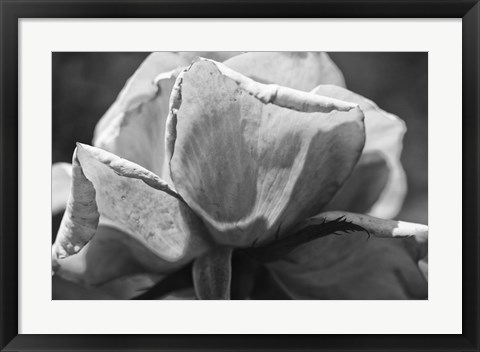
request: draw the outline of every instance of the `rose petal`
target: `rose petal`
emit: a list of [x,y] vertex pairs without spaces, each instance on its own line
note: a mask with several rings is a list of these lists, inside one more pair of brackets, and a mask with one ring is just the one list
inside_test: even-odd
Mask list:
[[283,86],[305,91],[309,91],[321,84],[331,84],[344,87],[345,81],[342,73],[326,53],[322,52],[252,52],[237,56],[225,61],[225,65],[259,82],[266,83],[275,83]]
[[52,299],[55,300],[111,300],[116,298],[100,289],[96,288],[87,288],[59,277],[57,274],[52,277]]
[[57,275],[52,277],[52,299],[57,300],[109,300],[130,299],[139,294],[143,288],[154,285],[159,280],[155,275],[147,274],[137,274],[113,280],[103,285],[92,287],[87,287],[67,280]]
[[427,256],[426,256],[418,262],[418,266],[420,270],[424,276],[427,281],[428,281],[428,253]]
[[68,201],[66,210],[62,219],[61,225],[54,244],[52,255],[54,260],[59,258],[63,258],[76,253],[94,236],[99,220],[99,213],[95,199],[96,193],[93,184],[86,178],[78,159],[77,150],[74,151],[72,162],[72,173],[71,192]]
[[67,163],[55,163],[52,167],[52,215],[55,215],[65,210],[70,193],[72,174],[72,165]]
[[360,233],[332,235],[320,238],[302,245],[290,252],[284,259],[268,264],[277,280],[291,298],[298,299],[425,299],[428,295],[428,287],[425,264],[428,253],[428,227],[424,225],[391,220],[384,220],[360,214],[340,212],[327,212],[306,221],[303,226],[331,221],[341,217],[366,229],[372,236],[366,237]]
[[115,102],[98,123],[96,127],[93,142],[94,146],[107,150],[121,157],[134,162],[163,177],[169,182],[168,175],[163,173],[164,157],[164,143],[165,123],[168,112],[168,104],[170,93],[176,78],[175,69],[186,66],[189,61],[174,53],[157,52],[149,55],[129,80]]
[[214,238],[221,243],[239,246],[249,246],[254,241],[270,240],[276,233],[282,234],[299,221],[315,214],[326,204],[348,175],[357,161],[364,143],[363,115],[356,105],[278,86],[260,84],[221,65],[208,60],[198,60],[178,77],[171,99],[171,112],[167,121],[167,157],[170,161],[172,179],[179,192],[193,210],[202,217]]
[[[97,228],[96,235],[85,246],[78,254],[57,260],[57,268],[55,274],[69,281],[78,283],[84,286],[98,286],[115,279],[129,275],[150,272],[165,272],[168,265],[158,259],[150,250],[126,233],[111,227],[101,225]],[[141,288],[147,287],[144,284]]]
[[385,299],[426,299],[428,295],[428,284],[418,267],[415,258],[412,258],[406,247],[411,239],[396,239],[371,237],[368,241],[364,235],[354,233],[337,236],[333,235],[321,238],[301,246],[292,252],[283,260],[268,264],[274,275],[291,299],[368,299],[372,300]]
[[124,277],[120,277],[101,285],[101,289],[108,294],[110,294],[118,299],[131,299],[137,296],[148,289],[153,286],[164,278],[164,276],[160,275],[145,273],[141,273],[139,274],[131,275]]
[[326,221],[332,221],[341,218],[346,221],[362,227],[371,234],[383,238],[413,238],[415,246],[415,256],[420,260],[427,256],[428,250],[428,226],[421,224],[395,220],[382,219],[366,215],[340,211],[329,211],[318,215],[305,221],[301,226],[305,226],[322,223]]
[[[135,164],[100,149],[84,145],[78,144],[75,155],[72,194],[81,194],[89,206],[97,206],[103,221],[129,234],[131,239],[147,249],[156,257],[157,272],[169,271],[190,261],[205,250],[207,246],[204,236],[206,232],[200,220],[168,185],[163,182],[158,176]],[[62,226],[53,248],[54,265],[60,265],[57,259],[76,253],[91,239],[71,226]],[[78,213],[75,207],[69,207],[63,218],[76,220],[79,228],[83,230],[84,215]],[[90,237],[96,232],[96,225],[88,228]],[[87,192],[82,191],[88,185]],[[69,252],[64,249],[74,248]],[[83,178],[75,176],[80,173]],[[75,198],[72,203],[77,206]]]
[[193,288],[189,288],[191,289],[187,289],[176,291],[169,295],[162,298],[164,300],[196,300],[195,292]]
[[189,52],[177,52],[181,57],[190,63],[191,62],[198,57],[208,58],[217,61],[222,62],[235,56],[242,54],[244,52],[238,51],[205,51],[201,52],[197,51],[193,51]]
[[362,155],[350,176],[341,188],[329,203],[325,206],[325,210],[330,209],[346,210],[359,213],[367,213],[378,200],[387,185],[390,174],[388,166],[382,154],[373,152],[371,153],[366,153]]
[[[314,89],[312,93],[358,103],[365,116],[366,141],[362,157],[356,167],[351,177],[339,191],[330,204],[325,207],[326,210],[345,210],[364,213],[377,217],[386,219],[395,217],[401,209],[406,194],[407,188],[405,172],[401,164],[400,158],[403,146],[402,142],[406,127],[403,121],[397,117],[382,110],[373,102],[355,93],[339,87],[327,85],[323,85]],[[385,167],[380,166],[379,156],[385,161]],[[382,189],[379,193],[378,185],[382,185]],[[388,177],[385,181],[385,172],[388,172]],[[370,193],[366,195],[365,186]],[[371,161],[377,159],[375,163]]]

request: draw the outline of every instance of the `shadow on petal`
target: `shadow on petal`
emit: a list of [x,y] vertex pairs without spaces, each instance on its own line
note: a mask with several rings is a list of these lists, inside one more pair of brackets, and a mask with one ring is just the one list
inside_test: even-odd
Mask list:
[[159,262],[158,257],[127,234],[115,228],[100,225],[91,241],[77,254],[58,260],[58,267],[56,274],[67,280],[81,284],[85,286],[98,286],[114,279],[128,275],[149,272],[165,271],[166,268]]
[[[366,141],[362,156],[353,173],[352,177],[356,178],[339,190],[337,196],[332,200],[332,204],[327,205],[324,210],[336,209],[365,213],[377,217],[387,219],[395,217],[401,209],[407,190],[406,176],[400,160],[403,144],[403,137],[406,131],[406,127],[403,121],[396,116],[382,110],[372,101],[346,89],[330,85],[320,85],[312,91],[312,93],[352,102],[359,104],[365,116],[365,125]],[[368,183],[379,182],[383,184],[384,172],[388,171],[388,178],[380,194],[377,189],[368,188],[373,192],[368,195],[367,199],[378,198],[373,202],[365,202],[365,198],[358,197],[359,193],[357,187],[363,187]],[[379,162],[372,162],[372,158],[377,160],[379,156],[384,159],[386,169],[382,170]]]
[[[159,282],[162,278],[161,276],[143,273],[145,274],[141,274],[131,275],[112,280],[107,283],[93,287],[87,287],[64,279],[57,275],[52,277],[52,298],[55,300],[124,300],[131,299],[140,293]],[[168,295],[158,299],[196,299],[192,288],[187,290],[175,291]]]
[[56,275],[52,276],[52,299],[55,300],[112,300],[116,298],[100,289],[94,288],[87,288],[83,286],[64,279]]
[[380,238],[372,237],[368,240],[364,234],[354,234],[344,235],[331,235],[303,245],[292,252],[284,259],[267,265],[275,278],[291,299],[371,300],[379,300],[426,299],[428,295],[428,284],[417,264],[407,247],[410,239],[388,238]]
[[72,174],[72,165],[68,163],[55,163],[52,167],[52,215],[55,215],[64,211],[67,205],[68,198],[70,194]]
[[383,154],[376,152],[370,152],[362,155],[350,176],[333,198],[325,207],[325,209],[341,209],[359,213],[367,213],[374,205],[378,200],[387,185],[389,177],[389,169]]

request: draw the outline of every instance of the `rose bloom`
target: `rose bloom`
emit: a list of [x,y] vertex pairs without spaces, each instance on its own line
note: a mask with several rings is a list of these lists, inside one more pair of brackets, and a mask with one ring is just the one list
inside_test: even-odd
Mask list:
[[406,193],[406,177],[400,161],[405,124],[399,118],[382,110],[371,101],[346,89],[343,75],[326,53],[257,53],[152,53],[141,65],[96,127],[93,146],[77,144],[71,164],[54,164],[53,169],[53,213],[65,211],[52,251],[53,293],[54,299],[276,299],[427,299],[427,226],[392,220],[400,210]]

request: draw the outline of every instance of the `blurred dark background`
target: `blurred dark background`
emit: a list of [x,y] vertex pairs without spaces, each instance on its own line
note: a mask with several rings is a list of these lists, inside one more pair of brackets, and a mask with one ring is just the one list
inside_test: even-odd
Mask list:
[[[407,174],[409,190],[403,209],[397,218],[408,221],[427,223],[428,169],[428,57],[427,53],[357,53],[337,52],[329,54],[343,72],[349,89],[372,100],[383,109],[397,115],[406,122],[408,130],[404,140],[404,149],[402,161]],[[52,112],[53,144],[53,162],[70,162],[76,141],[91,144],[95,125],[113,102],[127,80],[149,53],[87,53],[56,53],[52,54],[53,93]]]

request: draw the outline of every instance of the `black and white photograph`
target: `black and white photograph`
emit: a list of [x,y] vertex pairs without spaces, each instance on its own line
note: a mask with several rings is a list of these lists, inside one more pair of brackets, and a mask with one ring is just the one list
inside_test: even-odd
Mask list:
[[428,52],[172,52],[52,52],[52,300],[428,300]]

